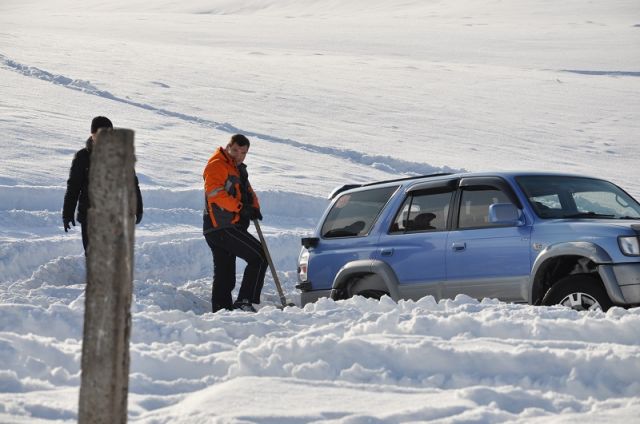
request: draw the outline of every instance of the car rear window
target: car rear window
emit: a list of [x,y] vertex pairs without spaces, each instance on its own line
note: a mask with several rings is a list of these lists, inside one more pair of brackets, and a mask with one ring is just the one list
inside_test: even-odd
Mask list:
[[363,236],[367,234],[376,220],[381,211],[393,193],[397,190],[398,186],[391,186],[344,194],[336,200],[326,218],[322,228],[321,233],[323,238],[350,237]]

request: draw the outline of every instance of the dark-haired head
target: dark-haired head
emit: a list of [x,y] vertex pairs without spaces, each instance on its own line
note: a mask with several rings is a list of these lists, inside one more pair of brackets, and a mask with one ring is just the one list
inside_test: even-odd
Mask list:
[[226,147],[225,151],[229,157],[231,157],[235,162],[237,166],[243,163],[246,156],[250,147],[250,143],[247,137],[241,134],[236,134],[231,137]]
[[230,146],[235,144],[242,147],[250,147],[250,142],[248,138],[242,134],[236,134],[232,136],[231,137],[227,146]]
[[96,134],[99,129],[104,128],[113,129],[113,125],[111,121],[106,117],[102,116],[98,116],[94,118],[93,119],[91,123],[91,134]]

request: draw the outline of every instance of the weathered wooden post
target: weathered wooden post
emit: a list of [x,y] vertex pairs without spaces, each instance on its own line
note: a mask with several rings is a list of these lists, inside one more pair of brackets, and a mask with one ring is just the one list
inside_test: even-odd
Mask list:
[[88,229],[87,278],[81,367],[82,371],[78,419],[79,424],[99,423],[112,424],[127,422],[127,407],[129,364],[129,342],[131,327],[131,306],[133,271],[133,251],[136,203],[134,176],[134,132],[126,129],[100,129],[92,152],[89,179],[90,207],[88,211]]

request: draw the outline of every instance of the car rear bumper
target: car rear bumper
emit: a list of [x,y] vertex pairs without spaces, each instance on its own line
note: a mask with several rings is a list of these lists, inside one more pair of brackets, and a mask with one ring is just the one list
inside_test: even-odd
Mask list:
[[322,290],[306,291],[301,292],[301,302],[302,306],[306,305],[307,303],[311,303],[315,302],[320,298],[325,297],[330,298],[331,289],[326,290]]

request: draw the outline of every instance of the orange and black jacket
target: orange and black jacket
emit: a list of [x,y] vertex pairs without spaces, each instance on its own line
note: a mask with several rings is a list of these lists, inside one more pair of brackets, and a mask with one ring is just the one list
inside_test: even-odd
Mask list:
[[220,229],[240,225],[240,212],[245,202],[256,208],[259,208],[258,198],[249,184],[244,164],[240,165],[242,172],[236,166],[235,161],[226,154],[224,148],[219,147],[209,160],[203,172],[205,195],[205,209],[203,218],[203,230],[204,234]]

